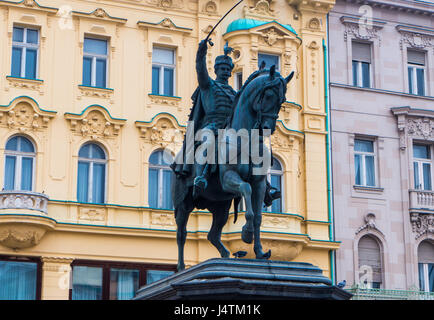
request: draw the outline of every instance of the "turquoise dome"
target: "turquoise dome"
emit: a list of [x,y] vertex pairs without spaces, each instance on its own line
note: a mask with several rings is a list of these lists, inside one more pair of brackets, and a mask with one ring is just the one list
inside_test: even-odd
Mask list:
[[227,28],[226,33],[228,33],[241,30],[246,30],[259,26],[268,24],[274,22],[278,24],[296,35],[297,35],[296,31],[294,29],[291,25],[285,25],[278,22],[274,20],[272,21],[263,21],[252,19],[238,19],[232,22],[231,22]]

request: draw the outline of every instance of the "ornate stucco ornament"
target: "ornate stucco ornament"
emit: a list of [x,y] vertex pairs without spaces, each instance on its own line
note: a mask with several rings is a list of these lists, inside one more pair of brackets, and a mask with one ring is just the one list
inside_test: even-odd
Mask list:
[[375,38],[381,42],[381,38],[378,31],[382,29],[386,23],[381,21],[374,20],[367,23],[360,18],[362,17],[352,16],[344,16],[339,19],[345,25],[344,40],[347,41],[348,37],[357,39],[362,40],[371,40]]
[[80,114],[65,113],[65,118],[70,121],[71,131],[76,134],[94,139],[99,138],[113,138],[119,134],[121,128],[124,124],[126,120],[113,118],[111,116],[106,109],[98,105],[92,105],[87,108]]
[[368,213],[364,218],[364,220],[365,224],[358,229],[357,228],[356,234],[358,234],[363,231],[365,230],[370,231],[370,230],[374,230],[378,232],[382,235],[384,236],[384,235],[378,228],[376,224],[376,217],[374,213]]
[[423,214],[415,212],[411,213],[411,222],[413,231],[415,235],[416,240],[425,235],[434,235],[434,214]]

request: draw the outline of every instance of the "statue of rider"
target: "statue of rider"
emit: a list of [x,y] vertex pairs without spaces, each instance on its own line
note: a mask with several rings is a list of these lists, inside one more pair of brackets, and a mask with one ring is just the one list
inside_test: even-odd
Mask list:
[[[192,97],[194,104],[188,121],[193,121],[194,127],[194,135],[200,129],[210,129],[217,137],[218,129],[224,129],[227,123],[228,118],[232,116],[236,91],[227,83],[230,77],[234,66],[232,59],[229,55],[233,49],[225,45],[224,55],[218,56],[215,61],[214,70],[217,78],[214,80],[209,76],[206,64],[206,56],[208,48],[208,41],[202,40],[199,45],[196,58],[196,69],[199,86]],[[187,176],[194,173],[194,194],[198,195],[202,191],[207,187],[209,177],[215,170],[216,166],[211,164],[200,164],[196,163],[192,166],[187,164],[181,165],[174,164],[172,167],[176,175]],[[267,190],[264,202],[269,207],[273,200],[280,198],[280,191],[274,188],[273,189],[267,181]],[[193,167],[195,171],[191,172]]]

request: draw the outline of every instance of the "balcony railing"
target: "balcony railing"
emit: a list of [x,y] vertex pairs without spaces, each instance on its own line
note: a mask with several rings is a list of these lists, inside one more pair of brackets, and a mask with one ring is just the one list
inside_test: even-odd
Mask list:
[[374,289],[350,288],[352,289],[345,289],[349,292],[353,294],[352,300],[434,300],[434,293],[430,292],[406,290],[396,290]]
[[434,191],[416,190],[410,190],[410,208],[413,209],[420,209],[424,210],[433,211],[434,213]]
[[47,214],[48,196],[44,194],[28,191],[0,191],[0,210],[13,209],[21,209],[37,211],[42,213]]

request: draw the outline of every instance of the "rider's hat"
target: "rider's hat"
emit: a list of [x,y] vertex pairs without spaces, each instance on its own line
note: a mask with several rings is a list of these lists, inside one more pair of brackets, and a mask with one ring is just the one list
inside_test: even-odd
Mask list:
[[229,57],[229,55],[233,50],[234,49],[229,47],[227,41],[224,48],[224,53],[226,54],[218,56],[215,61],[215,67],[216,67],[221,64],[225,64],[229,66],[230,66],[231,69],[235,68],[231,57]]

